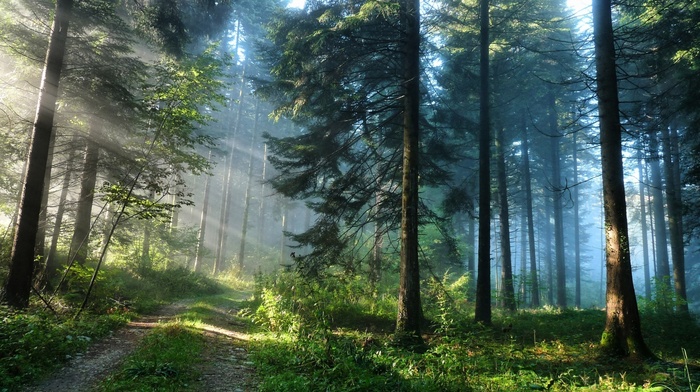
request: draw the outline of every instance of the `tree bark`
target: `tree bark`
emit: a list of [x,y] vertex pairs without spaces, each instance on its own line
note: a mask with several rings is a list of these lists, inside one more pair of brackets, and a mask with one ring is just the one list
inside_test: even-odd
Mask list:
[[231,137],[230,136],[231,147],[226,159],[227,174],[223,181],[222,198],[222,206],[220,219],[214,270],[215,274],[221,271],[226,257],[226,245],[228,238],[228,230],[231,211],[232,198],[231,185],[234,168],[233,156],[235,155],[236,145],[236,136],[240,128],[243,113],[245,81],[247,65],[246,61],[241,77],[241,86],[239,91],[238,106],[236,113],[235,123]]
[[418,211],[419,201],[418,174],[419,142],[420,138],[419,125],[420,90],[420,19],[419,14],[420,0],[405,0],[401,2],[404,33],[403,50],[404,54],[403,141],[403,152],[401,238],[400,276],[396,333],[413,336],[420,340],[422,317],[420,293],[420,273],[418,255]]
[[685,253],[683,241],[682,212],[682,204],[676,181],[678,177],[675,172],[672,151],[672,143],[669,128],[665,125],[662,129],[662,138],[664,165],[666,180],[666,190],[668,210],[669,232],[671,245],[674,286],[677,302],[676,306],[678,311],[683,314],[688,314],[689,310],[688,308],[685,275]]
[[654,223],[656,259],[656,276],[657,284],[662,284],[669,281],[670,277],[670,272],[668,256],[668,243],[666,231],[663,190],[659,158],[658,140],[656,134],[651,134],[649,148],[652,155],[649,160],[649,164],[651,179],[651,187],[652,203],[651,207],[653,212]]
[[[57,257],[57,247],[64,215],[65,211],[65,206],[70,185],[76,153],[74,148],[71,148],[67,159],[66,168],[57,210],[54,222],[51,244],[50,245],[46,260],[45,270],[43,275],[46,281],[50,281],[55,275],[59,265]],[[77,137],[74,136],[71,145],[75,145],[77,141]]]
[[56,132],[52,132],[50,142],[46,168],[44,176],[44,190],[42,194],[41,207],[39,218],[36,242],[35,251],[35,259],[45,263],[46,241],[46,233],[48,225],[48,203],[50,190],[55,144],[56,136]]
[[530,274],[531,286],[531,306],[537,309],[540,305],[540,298],[538,272],[536,256],[535,237],[533,211],[532,192],[529,153],[529,145],[527,127],[522,123],[523,142],[522,146],[523,150],[523,179],[525,190],[526,209],[527,219],[527,226],[529,245]]
[[552,171],[552,181],[551,186],[554,188],[552,194],[552,206],[554,217],[555,262],[556,274],[556,305],[560,308],[566,308],[567,304],[565,266],[563,216],[562,196],[563,188],[561,181],[560,145],[561,137],[558,128],[558,118],[556,108],[556,102],[553,94],[549,93],[546,97],[549,114],[549,124]]
[[97,166],[99,158],[99,149],[96,143],[90,139],[93,134],[92,129],[85,142],[85,148],[84,163],[82,172],[80,196],[77,205],[76,215],[74,228],[69,255],[76,262],[81,265],[85,263],[88,253],[88,245],[91,228],[92,211],[97,174]]
[[516,309],[515,295],[513,283],[512,262],[510,235],[510,230],[507,179],[504,148],[503,146],[504,132],[502,127],[498,127],[495,143],[496,147],[497,167],[498,197],[499,203],[500,239],[502,259],[502,267],[501,271],[502,283],[502,303],[504,309],[514,312]]
[[253,147],[254,147],[258,130],[258,122],[260,113],[259,110],[259,101],[256,101],[255,118],[253,128],[253,136],[251,142],[247,175],[247,184],[244,199],[244,207],[241,232],[241,238],[238,256],[238,274],[242,274],[244,266],[245,251],[245,247],[247,236],[248,221],[250,208],[250,203],[253,181],[252,177],[253,173]]
[[480,117],[479,140],[479,221],[478,258],[475,312],[475,321],[491,325],[491,276],[490,243],[490,201],[491,197],[490,170],[490,148],[491,138],[490,134],[489,63],[489,0],[480,0]]
[[575,293],[574,295],[576,308],[581,308],[581,262],[580,239],[579,192],[578,165],[578,146],[577,133],[573,133],[573,138],[573,177],[574,185],[572,191],[572,195],[574,206],[574,231],[575,271]]
[[[205,247],[205,240],[207,221],[207,217],[210,194],[211,180],[211,175],[206,176],[203,201],[199,227],[195,258],[193,269],[196,272],[200,272],[202,267]],[[208,160],[211,160],[212,151],[209,149]]]
[[648,230],[647,225],[646,200],[643,167],[641,150],[638,157],[639,192],[640,198],[640,206],[641,230],[643,254],[643,262],[645,289],[645,299],[650,302],[652,298],[651,289],[651,279],[650,268],[649,247],[647,235]]
[[44,191],[44,176],[46,169],[58,93],[59,82],[66,50],[67,32],[72,10],[73,0],[57,0],[52,28],[41,81],[40,90],[28,157],[28,164],[20,203],[18,220],[11,254],[9,271],[5,285],[3,301],[12,307],[23,308],[28,305],[35,265],[34,254],[39,215],[41,208],[41,196]]
[[603,196],[605,223],[606,253],[606,323],[601,342],[602,349],[615,355],[648,358],[654,357],[644,342],[634,289],[630,256],[622,155],[621,128],[619,116],[619,107],[613,31],[610,0],[593,0],[593,15],[597,92],[599,113],[602,167]]

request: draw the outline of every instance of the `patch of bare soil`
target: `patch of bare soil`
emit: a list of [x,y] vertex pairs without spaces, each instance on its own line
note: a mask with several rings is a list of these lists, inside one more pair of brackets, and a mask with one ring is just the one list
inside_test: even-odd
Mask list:
[[[131,322],[108,337],[94,343],[85,353],[77,355],[51,377],[39,383],[25,388],[25,392],[86,392],[95,390],[97,384],[118,368],[124,358],[135,350],[145,335],[160,322],[166,322],[185,311],[190,301],[182,301],[161,308],[155,315],[143,317]],[[199,368],[201,376],[192,386],[194,391],[219,392],[247,392],[256,390],[253,364],[248,360],[247,343],[249,336],[243,332],[244,325],[236,321],[234,316],[238,309],[217,309],[218,315],[215,319],[215,325],[205,324],[201,326],[206,345]]]

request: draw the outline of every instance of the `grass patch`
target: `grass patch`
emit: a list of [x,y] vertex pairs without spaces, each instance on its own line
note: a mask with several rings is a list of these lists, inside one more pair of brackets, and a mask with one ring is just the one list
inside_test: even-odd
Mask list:
[[223,284],[184,269],[160,270],[142,270],[138,273],[120,268],[106,267],[100,273],[87,310],[74,320],[73,316],[83,299],[92,271],[85,267],[76,266],[68,275],[66,282],[57,296],[51,302],[56,314],[49,312],[37,298],[32,297],[30,307],[22,312],[0,306],[0,390],[13,391],[42,377],[60,366],[73,355],[86,349],[90,342],[103,336],[125,323],[140,313],[149,313],[163,304],[182,298],[216,294],[223,292]]
[[118,373],[109,377],[100,385],[99,390],[105,392],[128,391],[186,391],[191,390],[190,386],[199,376],[192,363],[200,356],[204,346],[204,341],[200,332],[184,323],[168,323],[156,328],[146,336],[137,351],[129,356]]
[[0,385],[7,390],[17,390],[23,385],[44,375],[48,372],[57,368],[73,355],[85,349],[91,341],[106,335],[111,330],[125,323],[130,315],[118,312],[107,315],[85,315],[75,320],[68,315],[55,315],[45,310],[34,308],[24,312],[18,312],[0,306]]
[[[513,314],[494,312],[494,326],[487,327],[474,323],[470,305],[464,297],[463,283],[446,282],[425,285],[423,305],[429,324],[423,337],[428,350],[421,354],[396,346],[389,325],[393,318],[386,309],[396,301],[389,293],[361,293],[355,290],[356,282],[305,282],[290,274],[262,279],[256,289],[256,300],[250,303],[249,317],[268,331],[256,333],[251,349],[252,357],[260,373],[266,375],[260,386],[261,391],[479,391],[663,390],[697,392],[700,384],[700,374],[684,369],[683,348],[692,357],[686,361],[692,367],[700,364],[693,354],[700,354],[700,329],[695,321],[649,313],[643,314],[644,332],[650,347],[667,362],[641,363],[602,356],[598,345],[606,318],[603,311],[594,309],[582,310],[546,308],[535,310],[523,310]],[[388,323],[378,329],[366,321],[372,317]]]

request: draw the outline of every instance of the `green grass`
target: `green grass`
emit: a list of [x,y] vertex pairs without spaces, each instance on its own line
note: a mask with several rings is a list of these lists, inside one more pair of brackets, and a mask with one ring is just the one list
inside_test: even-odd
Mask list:
[[191,390],[190,385],[199,377],[199,373],[193,365],[199,357],[204,347],[204,342],[200,331],[182,322],[164,324],[157,327],[144,338],[136,352],[130,355],[116,374],[110,376],[102,382],[98,390],[105,392],[128,391],[186,391]]
[[37,298],[32,297],[30,307],[22,312],[0,306],[0,391],[16,391],[23,385],[36,381],[59,367],[73,355],[85,349],[91,341],[98,339],[141,313],[147,313],[166,303],[182,298],[216,294],[223,292],[223,284],[183,269],[161,270],[144,270],[139,274],[119,268],[107,267],[102,270],[87,310],[77,319],[73,318],[82,299],[92,272],[87,267],[76,267],[68,276],[68,280],[59,295],[52,300],[52,307],[57,313],[51,313]]
[[[427,345],[427,352],[419,353],[395,345],[392,333],[394,316],[383,309],[396,301],[388,294],[363,294],[353,290],[354,282],[344,289],[338,287],[338,283],[305,283],[292,275],[263,279],[256,289],[256,301],[250,304],[249,316],[268,331],[257,333],[251,351],[260,373],[265,374],[260,387],[260,391],[489,391],[656,390],[697,392],[700,379],[698,372],[688,376],[684,369],[683,348],[693,357],[700,355],[700,330],[696,322],[651,312],[643,313],[644,333],[649,345],[664,361],[651,363],[629,361],[603,356],[598,345],[606,317],[602,310],[560,310],[552,308],[519,311],[513,315],[494,311],[494,326],[485,327],[473,322],[472,305],[466,302],[451,284],[426,285],[423,302],[425,313],[430,322],[423,337]],[[697,367],[699,360],[691,359],[689,364]]]

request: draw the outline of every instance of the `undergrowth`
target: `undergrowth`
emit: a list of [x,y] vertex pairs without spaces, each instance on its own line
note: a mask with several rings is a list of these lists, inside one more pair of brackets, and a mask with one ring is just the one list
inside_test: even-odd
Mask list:
[[128,391],[190,391],[192,383],[198,379],[198,372],[192,365],[193,359],[199,357],[204,347],[204,341],[200,332],[182,323],[169,323],[157,327],[144,338],[136,352],[129,356],[119,372],[106,378],[97,389],[103,392]]
[[291,273],[257,277],[254,298],[247,311],[247,316],[268,331],[259,335],[252,349],[254,361],[263,375],[260,391],[488,391],[653,390],[697,392],[700,375],[691,369],[699,364],[697,359],[684,359],[682,353],[700,353],[700,329],[693,320],[659,316],[657,311],[642,314],[644,331],[648,344],[664,361],[641,363],[602,356],[598,346],[605,319],[604,311],[597,309],[582,310],[546,308],[508,313],[494,312],[493,327],[473,323],[473,304],[466,300],[467,278],[446,276],[441,279],[433,279],[423,286],[423,308],[427,320],[423,336],[428,350],[421,354],[396,345],[392,335],[396,308],[395,286],[387,291],[371,292],[361,278],[329,278],[322,281],[307,281]]
[[92,271],[86,267],[75,266],[67,275],[67,279],[55,297],[48,291],[42,295],[45,301],[50,301],[51,311],[38,297],[32,296],[29,309],[19,311],[0,306],[0,391],[13,391],[40,378],[55,369],[72,356],[85,349],[90,342],[103,336],[140,313],[147,313],[161,305],[181,298],[215,294],[221,292],[221,285],[210,279],[183,269],[159,270],[142,269],[137,273],[128,269],[107,267],[102,270],[92,293],[88,309],[76,318],[77,307],[82,303]]

